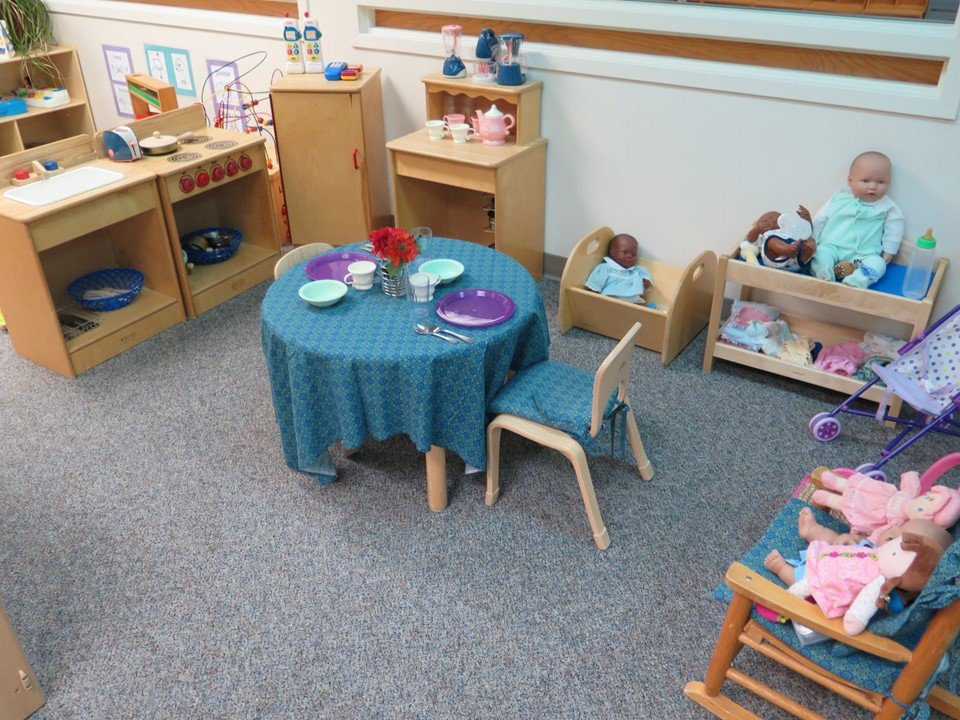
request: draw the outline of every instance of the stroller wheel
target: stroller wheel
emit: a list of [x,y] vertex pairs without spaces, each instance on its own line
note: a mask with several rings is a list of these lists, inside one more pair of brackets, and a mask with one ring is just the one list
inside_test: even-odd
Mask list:
[[828,442],[836,438],[840,433],[841,429],[841,425],[839,420],[828,413],[820,413],[812,418],[809,424],[810,429],[815,438],[822,442]]
[[867,463],[861,465],[856,468],[856,472],[864,474],[878,481],[885,482],[887,478],[885,474],[882,470],[876,469],[874,463]]

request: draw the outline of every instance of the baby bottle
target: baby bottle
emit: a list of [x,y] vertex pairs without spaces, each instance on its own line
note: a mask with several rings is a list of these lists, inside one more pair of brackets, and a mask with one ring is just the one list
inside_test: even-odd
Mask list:
[[928,228],[924,236],[918,238],[915,249],[910,259],[904,278],[902,292],[905,297],[913,299],[923,299],[926,295],[932,275],[937,264],[937,258],[935,254],[936,240],[932,235],[932,228]]

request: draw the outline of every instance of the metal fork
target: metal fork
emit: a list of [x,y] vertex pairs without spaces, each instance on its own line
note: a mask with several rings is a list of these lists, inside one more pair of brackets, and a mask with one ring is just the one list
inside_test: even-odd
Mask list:
[[427,330],[434,334],[445,333],[468,343],[475,343],[474,339],[470,337],[437,325],[431,322],[425,320],[421,323]]

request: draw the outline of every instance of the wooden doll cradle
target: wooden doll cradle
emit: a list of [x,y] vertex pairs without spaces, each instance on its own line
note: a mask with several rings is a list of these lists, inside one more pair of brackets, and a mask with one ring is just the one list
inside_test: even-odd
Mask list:
[[575,326],[615,339],[621,339],[635,322],[642,323],[642,330],[636,341],[637,345],[661,353],[661,363],[666,366],[700,332],[709,319],[716,269],[716,255],[710,251],[702,252],[684,268],[646,258],[638,258],[637,264],[643,266],[653,278],[653,285],[645,294],[646,302],[656,304],[653,308],[602,295],[587,289],[585,283],[593,269],[603,261],[614,233],[609,227],[601,227],[587,234],[576,244],[566,262],[560,285],[559,312],[559,331],[563,333]]

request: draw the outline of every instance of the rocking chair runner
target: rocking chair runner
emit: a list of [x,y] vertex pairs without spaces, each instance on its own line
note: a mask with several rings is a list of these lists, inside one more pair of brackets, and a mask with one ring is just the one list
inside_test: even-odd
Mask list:
[[[822,716],[731,665],[742,648],[750,648],[811,679],[874,714],[874,720],[894,720],[903,716],[922,719],[929,711],[923,702],[953,718],[960,719],[960,698],[937,684],[925,694],[925,690],[946,657],[951,666],[957,660],[947,655],[960,630],[960,543],[955,543],[942,558],[934,574],[918,598],[902,612],[873,620],[867,632],[851,637],[844,632],[841,619],[828,620],[817,606],[793,596],[763,568],[762,560],[770,549],[797,550],[806,543],[795,536],[797,516],[804,503],[792,498],[748,556],[729,567],[725,580],[733,596],[703,682],[689,682],[684,693],[718,717],[727,719],[760,720],[720,691],[727,679],[798,717],[810,720],[822,720]],[[790,626],[768,621],[754,611],[754,602],[841,642],[802,647]],[[960,452],[937,461],[920,480],[927,487],[945,471],[960,465]],[[826,514],[814,509],[818,522],[842,530],[846,528]],[[797,541],[790,547],[791,534]]]

